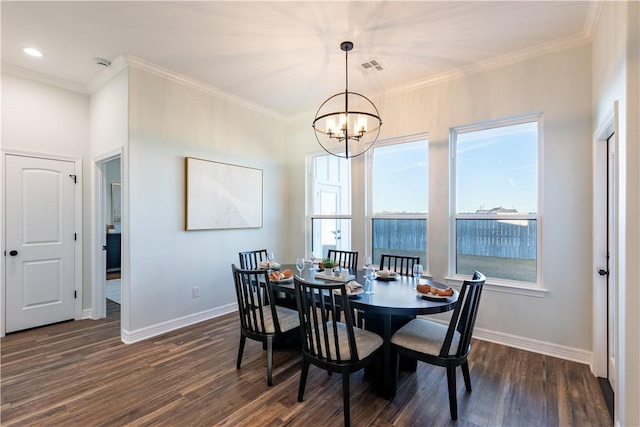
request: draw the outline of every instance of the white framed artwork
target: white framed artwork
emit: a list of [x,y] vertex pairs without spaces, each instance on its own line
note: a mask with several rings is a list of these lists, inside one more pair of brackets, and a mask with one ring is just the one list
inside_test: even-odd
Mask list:
[[186,230],[230,229],[245,228],[259,228],[263,226],[263,171],[259,169],[194,158],[186,157],[186,217],[185,226]]

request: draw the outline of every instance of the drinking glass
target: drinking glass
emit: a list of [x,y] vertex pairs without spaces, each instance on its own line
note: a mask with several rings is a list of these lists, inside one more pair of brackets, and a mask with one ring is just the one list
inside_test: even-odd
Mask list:
[[373,286],[373,282],[375,278],[375,270],[371,267],[367,267],[365,273],[365,294],[373,294],[374,292],[372,288]]
[[413,269],[413,274],[415,281],[414,285],[414,289],[416,289],[420,279],[423,273],[423,268],[421,264],[414,264]]
[[365,268],[368,268],[372,266],[372,260],[370,256],[366,256],[368,257],[365,257],[365,263],[364,261]]
[[275,259],[274,254],[273,252],[269,252],[268,255],[269,267],[269,271],[272,271],[273,267],[274,259]]
[[300,258],[297,258],[296,261],[296,268],[297,268],[299,272],[299,276],[302,277],[301,275],[305,265],[305,261],[304,257]]

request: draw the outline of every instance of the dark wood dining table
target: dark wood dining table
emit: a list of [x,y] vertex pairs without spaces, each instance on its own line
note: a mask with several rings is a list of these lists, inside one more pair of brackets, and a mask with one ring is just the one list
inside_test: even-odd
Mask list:
[[[391,337],[398,329],[418,315],[428,315],[446,312],[454,309],[459,293],[454,289],[454,295],[447,299],[435,301],[423,299],[415,288],[415,278],[398,275],[395,280],[384,280],[378,278],[372,282],[372,294],[363,293],[350,298],[351,308],[361,311],[364,315],[365,323],[365,329],[378,333],[384,340],[382,352],[382,370],[379,387],[379,393],[382,397],[391,398],[395,396],[396,390],[395,377],[392,364],[391,345]],[[274,283],[274,290],[280,290],[286,293],[289,301],[286,305],[295,305],[295,297],[293,289],[293,283]],[[326,279],[316,277],[316,270],[311,270],[308,263],[300,276],[306,280],[324,283]],[[365,286],[364,270],[358,270],[349,272],[355,276],[354,280]],[[422,277],[419,284],[429,284],[443,289],[447,286]],[[283,265],[282,268],[289,268],[298,276],[295,266]],[[415,369],[415,362],[403,364],[409,369]]]

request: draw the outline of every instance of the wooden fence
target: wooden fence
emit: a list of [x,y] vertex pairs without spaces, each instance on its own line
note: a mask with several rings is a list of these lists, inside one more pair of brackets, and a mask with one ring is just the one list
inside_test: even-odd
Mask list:
[[[457,248],[457,253],[461,255],[473,255],[493,257],[529,259],[537,259],[537,220],[466,220],[456,220]],[[373,219],[373,233],[374,263],[380,252],[396,253],[412,253],[425,254],[427,246],[427,221],[418,219]]]

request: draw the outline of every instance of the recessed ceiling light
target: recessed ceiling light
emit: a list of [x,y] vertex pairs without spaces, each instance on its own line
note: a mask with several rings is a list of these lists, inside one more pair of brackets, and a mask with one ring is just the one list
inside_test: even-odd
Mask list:
[[43,55],[43,53],[38,50],[34,48],[23,48],[23,52],[28,55],[35,57],[42,57]]

